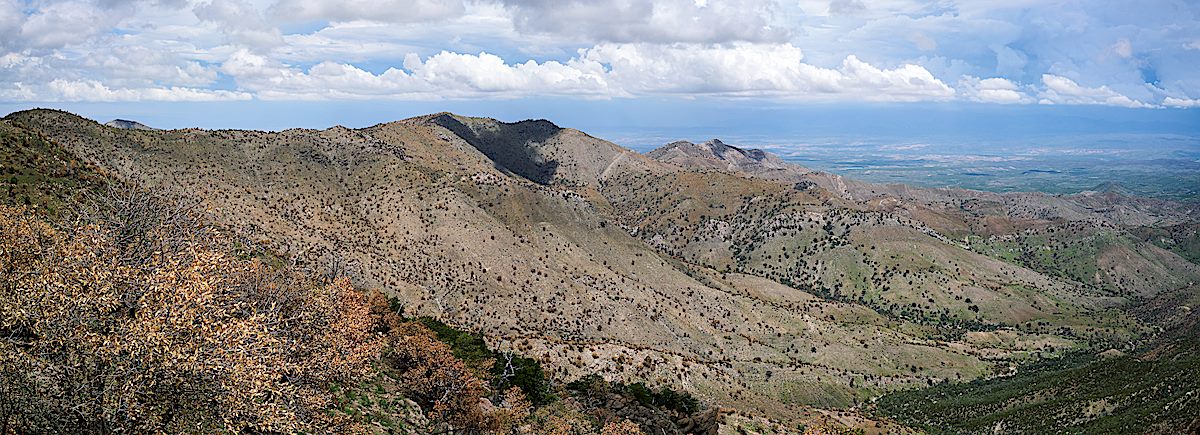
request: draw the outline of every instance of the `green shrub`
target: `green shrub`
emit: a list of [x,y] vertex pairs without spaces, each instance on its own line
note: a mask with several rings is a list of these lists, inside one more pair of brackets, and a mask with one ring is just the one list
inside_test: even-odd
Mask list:
[[639,382],[627,386],[625,390],[636,400],[644,406],[655,406],[655,397],[651,390],[643,384]]
[[610,389],[624,395],[630,396],[639,403],[644,406],[677,411],[686,414],[691,414],[701,409],[701,404],[696,398],[687,392],[674,390],[668,387],[663,387],[655,391],[640,382],[627,385],[617,382],[606,382],[598,375],[592,374],[580,378],[567,384],[567,389],[592,396],[601,396],[608,393]]
[[698,400],[687,392],[682,392],[676,391],[667,387],[664,387],[657,392],[656,401],[660,406],[678,411],[687,414],[693,413],[701,408]]
[[552,402],[554,398],[550,392],[550,385],[539,362],[533,359],[513,354],[501,354],[496,357],[496,362],[492,369],[492,374],[496,377],[497,391],[503,391],[513,386],[519,387],[534,406],[540,406]]
[[450,346],[453,356],[469,364],[477,364],[495,356],[488,348],[486,343],[480,335],[456,329],[436,319],[428,317],[421,317],[417,320],[437,335],[438,340]]
[[[438,340],[449,345],[454,356],[470,365],[476,365],[490,360],[494,361],[490,369],[490,382],[496,391],[504,391],[513,386],[520,388],[531,403],[537,406],[552,402],[554,398],[550,392],[549,382],[539,362],[533,359],[513,354],[504,354],[490,350],[481,335],[459,330],[431,317],[422,317],[417,320],[437,335]],[[510,363],[510,355],[512,368],[507,367]]]

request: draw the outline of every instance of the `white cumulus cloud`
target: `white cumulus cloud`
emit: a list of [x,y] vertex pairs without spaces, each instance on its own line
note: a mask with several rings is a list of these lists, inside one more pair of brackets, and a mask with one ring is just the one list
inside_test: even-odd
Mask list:
[[462,1],[428,0],[385,0],[381,1],[359,0],[280,0],[270,8],[272,15],[288,21],[352,21],[361,20],[400,23],[416,23],[451,18],[461,16],[467,9]]
[[112,88],[95,80],[78,80],[56,79],[44,84],[36,84],[14,83],[7,87],[0,87],[0,98],[17,101],[74,102],[125,102],[148,101],[214,101],[247,100],[253,98],[250,94],[243,92],[180,87]]
[[377,75],[349,64],[323,62],[305,70],[244,50],[234,54],[220,68],[245,88],[267,98],[368,98],[375,97],[414,98],[494,96],[503,97],[566,95],[585,97],[632,97],[654,95],[766,96],[805,100],[827,100],[850,97],[875,101],[945,100],[953,97],[956,91],[919,66],[907,65],[892,69],[879,68],[849,55],[839,68],[822,68],[804,63],[801,51],[789,44],[738,44],[722,45],[690,44],[603,44],[579,51],[579,55],[564,62],[555,61],[511,63],[493,53],[465,54],[444,51],[424,59],[414,54],[407,56],[401,69],[392,67]]
[[1168,97],[1163,100],[1163,106],[1178,108],[1195,108],[1200,107],[1200,99],[1180,98],[1172,97]]
[[234,77],[240,85],[267,99],[312,99],[337,98],[354,99],[377,98],[410,98],[423,99],[483,96],[512,97],[531,95],[558,95],[601,96],[608,95],[609,90],[600,64],[574,61],[565,64],[553,61],[541,63],[530,61],[519,64],[507,64],[500,57],[487,53],[475,55],[443,52],[423,60],[414,55],[408,56],[403,64],[406,69],[390,68],[378,75],[348,64],[323,62],[305,70],[280,63],[245,50],[233,55],[222,67],[223,72]]
[[193,11],[198,18],[204,21],[215,23],[231,42],[252,48],[261,49],[279,46],[283,44],[282,35],[278,28],[267,22],[253,5],[241,0],[212,0],[208,2],[194,6]]
[[343,99],[518,98],[547,95],[586,98],[635,98],[647,96],[758,98],[803,101],[969,101],[992,103],[1100,104],[1133,107],[1194,107],[1186,97],[1200,93],[1195,67],[1200,7],[1171,0],[1151,0],[1145,4],[1090,5],[1029,0],[970,2],[951,0],[297,0],[0,0],[0,98],[9,101],[53,100],[75,95],[109,99],[162,98],[264,98]]
[[822,68],[805,63],[801,50],[789,44],[755,44],[739,43],[727,45],[699,45],[603,44],[581,52],[581,59],[606,65],[613,81],[629,94],[707,94],[741,96],[765,95],[814,100],[825,100],[843,96],[853,96],[869,100],[900,101],[948,99],[956,92],[934,77],[922,67],[909,64],[893,69],[881,69],[860,60],[852,55],[845,58],[838,69]]
[[1045,104],[1073,104],[1096,105],[1107,105],[1137,108],[1153,107],[1152,105],[1132,99],[1113,90],[1106,86],[1094,87],[1086,87],[1081,85],[1069,78],[1051,74],[1044,74],[1041,79],[1045,88],[1039,95],[1039,102]]
[[748,42],[784,42],[790,34],[787,27],[773,25],[780,19],[781,7],[775,0],[713,0],[701,3],[693,0],[633,0],[611,1],[577,0],[502,0],[510,9],[517,28],[529,32],[554,34],[594,42],[639,43],[709,43],[743,41]]
[[972,76],[964,76],[959,82],[959,87],[964,97],[976,102],[1005,104],[1024,103],[1031,102],[1031,97],[1024,93],[1019,85],[1007,79],[997,77],[982,79]]

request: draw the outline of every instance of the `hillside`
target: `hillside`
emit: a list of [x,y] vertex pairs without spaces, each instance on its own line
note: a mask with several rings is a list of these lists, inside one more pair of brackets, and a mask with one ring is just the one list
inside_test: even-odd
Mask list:
[[[203,201],[219,224],[273,251],[286,262],[318,272],[349,276],[357,287],[378,288],[419,316],[427,316],[479,333],[494,347],[539,359],[552,377],[567,382],[594,373],[611,380],[680,387],[712,405],[736,408],[792,422],[828,415],[852,425],[862,416],[829,413],[820,409],[849,408],[889,391],[1005,373],[1019,363],[1082,350],[1123,349],[1154,334],[1156,318],[1133,311],[1145,301],[1200,278],[1200,270],[1176,252],[1128,235],[1139,229],[1191,223],[1194,215],[1174,204],[1105,197],[996,196],[898,188],[871,193],[869,185],[852,183],[854,195],[842,186],[799,188],[791,177],[758,177],[749,172],[780,165],[775,159],[710,142],[711,155],[688,155],[693,163],[655,160],[602,140],[543,121],[503,122],[441,113],[357,129],[263,131],[114,129],[64,112],[39,110],[14,113],[3,119],[5,128],[61,145],[72,157],[120,180],[150,190],[170,191]],[[1080,234],[1054,241],[1071,247],[1072,256],[1038,256],[1038,237],[1055,237],[1069,230]],[[1104,240],[1079,222],[1092,224],[1117,235]],[[784,166],[781,171],[811,177],[836,178]]]
[[[797,189],[814,188],[823,189],[865,210],[882,211],[917,222],[973,251],[1115,295],[1147,297],[1158,291],[1182,287],[1200,272],[1189,258],[1189,247],[1195,233],[1182,230],[1200,218],[1200,209],[1193,205],[1130,196],[1111,190],[1066,196],[1030,192],[1016,193],[995,193],[958,189],[935,189],[896,185],[872,184],[814,171],[785,162],[762,150],[738,150],[757,155],[782,167],[766,174],[759,170],[739,167],[715,168],[711,163],[721,160],[716,157],[706,158],[710,163],[679,157],[683,154],[699,154],[709,146],[675,142],[646,154],[655,159],[693,169],[721,169],[736,175],[795,183]],[[792,174],[783,179],[778,174]]]
[[1097,356],[1081,354],[1024,367],[1012,376],[931,387],[927,389],[889,394],[877,402],[878,411],[934,433],[951,433],[997,431],[1016,432],[1119,433],[1194,433],[1200,429],[1200,385],[1195,374],[1200,368],[1200,316],[1190,308],[1200,301],[1200,291],[1188,287],[1157,298],[1138,311],[1144,318],[1154,318],[1166,331],[1158,338],[1129,353],[1107,352]]

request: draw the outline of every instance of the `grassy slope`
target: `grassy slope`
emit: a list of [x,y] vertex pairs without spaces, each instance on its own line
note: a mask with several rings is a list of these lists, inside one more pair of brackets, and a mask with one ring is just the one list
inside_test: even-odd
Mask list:
[[107,180],[97,168],[83,164],[72,155],[40,134],[14,125],[7,121],[0,121],[0,202],[9,205],[25,205],[47,216],[56,216],[62,212],[66,203],[79,197],[87,192],[98,192],[107,184]]
[[1165,228],[1140,228],[1134,231],[1137,236],[1164,249],[1169,250],[1194,263],[1200,264],[1200,225],[1194,224],[1183,224]]
[[[1182,318],[1146,312],[1145,316],[1158,317],[1160,324],[1172,326],[1157,341],[1133,354],[1104,357],[1081,353],[1026,366],[1013,376],[934,386],[926,389],[893,393],[882,397],[876,404],[879,413],[936,433],[972,433],[991,432],[1000,427],[1004,432],[1027,433],[1065,432],[1070,433],[1194,433],[1200,429],[1200,363],[1200,317],[1188,309],[1173,309],[1185,313]],[[1191,291],[1191,300],[1195,301],[1200,294]]]
[[1005,261],[1032,269],[1048,275],[1079,283],[1106,294],[1120,297],[1139,298],[1152,297],[1160,291],[1181,287],[1198,278],[1194,261],[1186,257],[1193,248],[1195,235],[1180,226],[1175,229],[1139,227],[1128,230],[1109,228],[1087,228],[1054,226],[985,240],[972,244],[976,251]]
[[1200,388],[1200,379],[1194,375],[1200,368],[1200,356],[1193,345],[1190,351],[1159,360],[1143,361],[1129,355],[1110,360],[1095,360],[1085,356],[1076,356],[1030,366],[1016,376],[932,387],[928,389],[896,393],[883,397],[878,403],[880,411],[907,423],[938,433],[987,432],[998,427],[1010,432],[1048,433],[1063,430],[1075,433],[1119,433],[1140,432],[1159,426],[1178,428],[1193,424],[1200,415],[1200,403],[1194,393]]
[[[640,236],[674,257],[716,269],[757,275],[831,299],[863,304],[891,317],[937,327],[954,326],[954,330],[992,330],[997,326],[1022,327],[1034,320],[1051,326],[1028,329],[1033,333],[1056,333],[1061,326],[1089,328],[1116,326],[1118,337],[1129,327],[1102,323],[1081,308],[1109,305],[1103,293],[1082,291],[1072,282],[997,262],[927,235],[923,227],[886,213],[862,212],[839,208],[776,184],[711,173],[688,173],[658,177],[635,177],[611,184],[606,192],[628,225],[638,227]],[[1038,289],[1034,292],[1013,290],[1006,287]],[[678,184],[688,188],[671,189]]]

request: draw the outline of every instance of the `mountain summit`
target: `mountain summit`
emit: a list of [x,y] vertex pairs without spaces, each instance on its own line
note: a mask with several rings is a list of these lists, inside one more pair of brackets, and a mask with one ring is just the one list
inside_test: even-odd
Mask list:
[[106,126],[123,129],[152,131],[153,130],[159,130],[136,121],[121,119],[115,119],[104,124]]
[[510,123],[488,118],[467,117],[446,113],[414,118],[429,127],[445,130],[485,155],[497,169],[543,185],[559,183],[582,188],[594,188],[607,178],[631,168],[641,171],[664,166],[640,154],[574,129],[560,127],[547,120],[528,120]]
[[713,139],[700,144],[684,141],[673,142],[647,153],[648,157],[661,161],[692,169],[714,169],[774,179],[785,178],[809,172],[807,168],[785,162],[776,155],[760,149],[745,149],[729,145],[718,139]]

